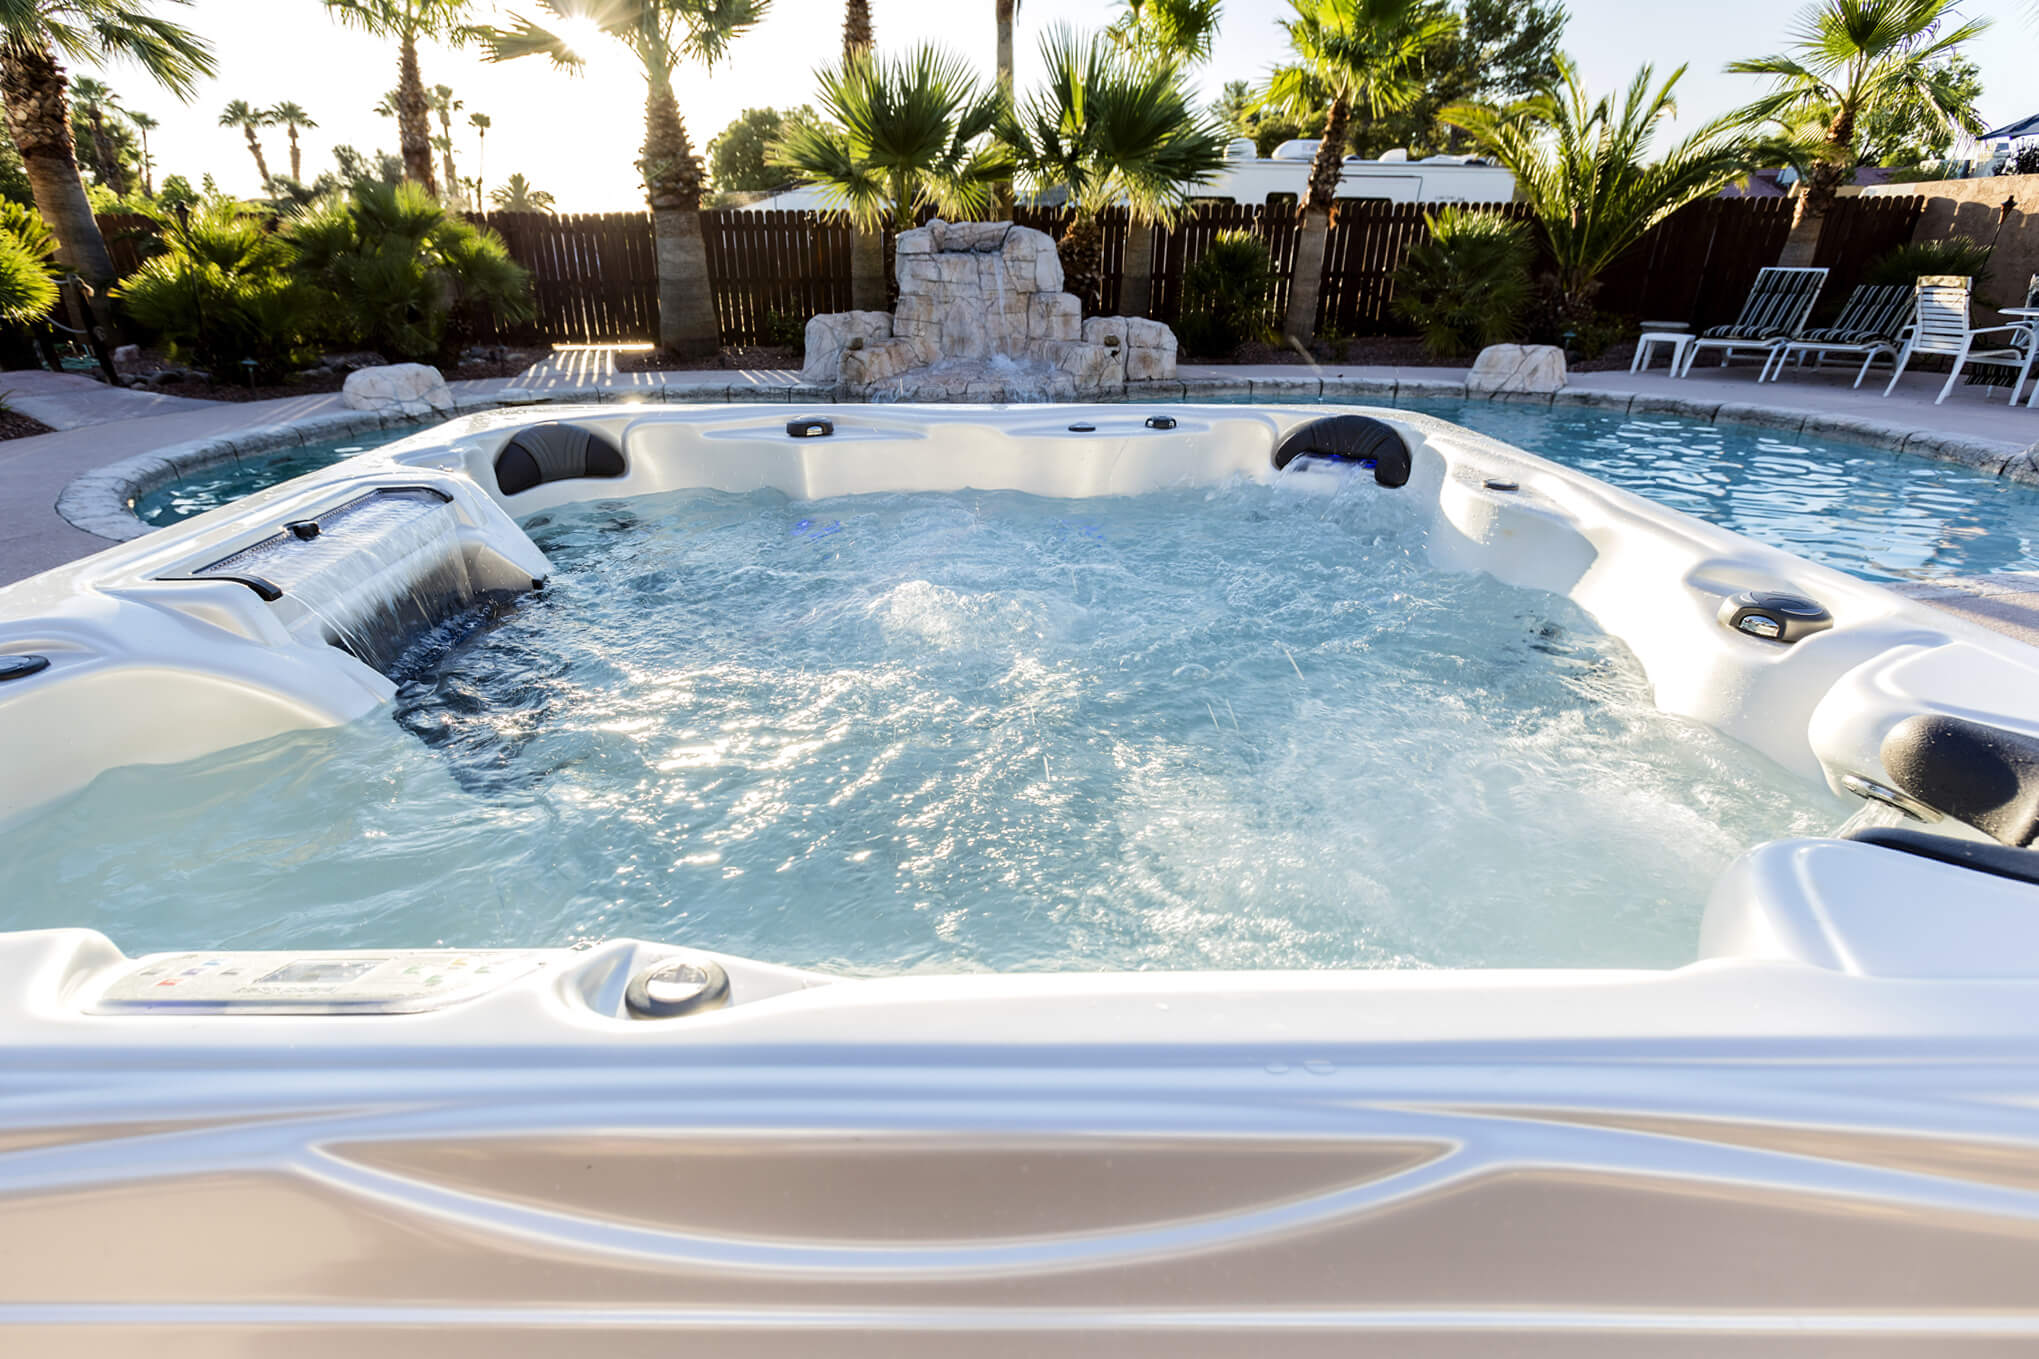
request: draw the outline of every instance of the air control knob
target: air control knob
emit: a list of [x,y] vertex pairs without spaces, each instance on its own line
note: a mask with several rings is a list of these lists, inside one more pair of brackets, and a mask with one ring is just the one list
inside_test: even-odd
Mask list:
[[725,969],[711,959],[695,956],[677,956],[656,961],[639,970],[627,985],[623,1002],[631,1018],[648,1019],[675,1018],[719,1008],[728,1002],[729,982]]
[[1763,640],[1789,644],[1830,628],[1835,624],[1831,613],[1816,601],[1785,593],[1762,591],[1742,591],[1724,601],[1717,615],[1719,622],[1732,630]]

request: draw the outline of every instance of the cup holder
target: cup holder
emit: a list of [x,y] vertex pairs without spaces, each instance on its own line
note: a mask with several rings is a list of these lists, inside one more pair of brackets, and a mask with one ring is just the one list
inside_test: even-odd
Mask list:
[[729,1003],[730,985],[726,971],[711,959],[695,956],[674,956],[648,964],[633,975],[626,988],[624,998],[625,1011],[632,1019],[670,1019],[714,1010]]

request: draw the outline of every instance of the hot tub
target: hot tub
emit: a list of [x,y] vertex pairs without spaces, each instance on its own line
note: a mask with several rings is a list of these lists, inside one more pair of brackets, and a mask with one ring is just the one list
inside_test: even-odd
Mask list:
[[1736,537],[1436,419],[1345,407],[712,408],[503,411],[462,419],[0,592],[0,854],[7,856],[0,1317],[23,1354],[387,1346],[433,1355],[749,1344],[770,1352],[1352,1353],[1658,1352],[1730,1335],[1787,1353],[2031,1344],[2039,895],[2027,850],[2039,817],[2039,653],[1866,582]]

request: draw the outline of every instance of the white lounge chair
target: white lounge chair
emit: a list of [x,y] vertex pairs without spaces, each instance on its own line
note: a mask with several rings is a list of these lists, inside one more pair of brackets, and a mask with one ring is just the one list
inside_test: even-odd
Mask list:
[[[1954,276],[1932,276],[1918,280],[1915,303],[1915,318],[1884,395],[1888,396],[1913,356],[1920,354],[1946,355],[1952,359],[1951,371],[1934,402],[1943,403],[1968,363],[2000,364],[2017,370],[2011,389],[2012,404],[2034,362],[2034,329],[2029,323],[1976,328],[1970,326],[1970,296],[1973,278]],[[2003,334],[2005,341],[1976,346],[1978,337]]]
[[1859,388],[1873,363],[1881,356],[1895,363],[1906,328],[1914,313],[1914,289],[1904,284],[1858,285],[1851,293],[1833,325],[1806,331],[1802,338],[1786,343],[1777,350],[1759,381],[1766,377],[1774,382],[1794,356],[1802,362],[1811,355],[1814,367],[1836,355],[1861,356],[1862,362],[1853,386]]
[[1735,322],[1708,329],[1687,347],[1682,375],[1688,375],[1701,350],[1720,349],[1723,368],[1738,351],[1762,356],[1766,372],[1780,347],[1799,337],[1829,273],[1825,267],[1769,267],[1761,269]]

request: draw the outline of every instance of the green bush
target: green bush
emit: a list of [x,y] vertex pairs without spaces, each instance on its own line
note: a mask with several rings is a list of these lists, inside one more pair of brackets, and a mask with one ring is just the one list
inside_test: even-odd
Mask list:
[[528,273],[512,261],[499,236],[448,213],[418,185],[364,181],[293,214],[280,234],[290,252],[292,274],[322,299],[320,326],[337,343],[374,350],[393,360],[417,361],[448,358],[466,336],[462,317],[481,310],[507,321],[527,320],[535,312]]
[[1467,357],[1490,345],[1520,338],[1524,314],[1531,300],[1532,241],[1525,225],[1493,213],[1449,207],[1426,217],[1430,235],[1410,248],[1395,279],[1394,312],[1417,327],[1430,354],[1446,358]]
[[57,304],[55,241],[39,214],[31,207],[0,198],[0,322],[21,325],[43,320]]
[[1979,277],[1987,270],[1991,255],[1990,248],[1962,238],[1910,243],[1898,246],[1875,259],[1865,271],[1863,281],[1875,285],[1914,285],[1920,277],[1939,276]]
[[1182,349],[1191,354],[1210,357],[1227,356],[1248,340],[1258,338],[1271,324],[1272,259],[1265,243],[1249,231],[1222,232],[1184,275],[1182,304],[1175,328]]
[[221,381],[235,381],[247,371],[243,361],[252,360],[255,379],[274,382],[317,356],[319,302],[316,295],[289,274],[290,251],[269,228],[265,214],[251,205],[217,195],[201,200],[182,221],[166,213],[156,214],[165,248],[115,287],[114,295],[135,322],[160,335],[173,354],[190,357]]

